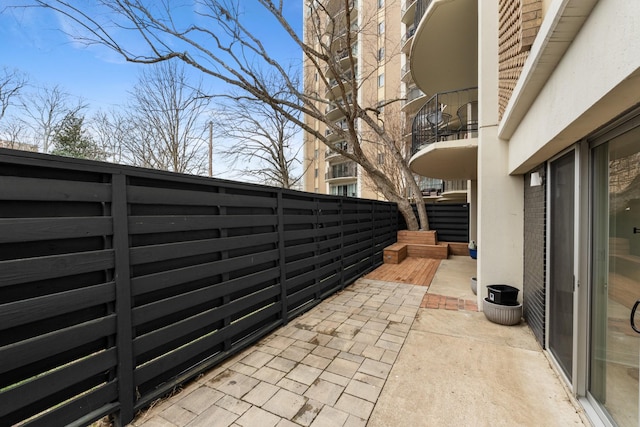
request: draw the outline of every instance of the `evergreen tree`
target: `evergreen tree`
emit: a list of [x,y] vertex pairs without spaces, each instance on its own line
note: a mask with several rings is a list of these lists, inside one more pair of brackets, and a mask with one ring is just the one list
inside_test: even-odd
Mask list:
[[87,133],[83,126],[84,124],[84,116],[80,116],[73,112],[69,112],[61,121],[55,129],[53,139],[55,147],[52,154],[70,157],[98,160],[102,160],[104,157],[103,153],[99,149],[97,145]]

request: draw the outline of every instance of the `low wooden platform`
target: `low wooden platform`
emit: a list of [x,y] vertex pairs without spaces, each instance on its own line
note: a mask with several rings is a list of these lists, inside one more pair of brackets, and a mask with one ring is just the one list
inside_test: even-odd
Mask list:
[[416,258],[408,257],[399,264],[385,264],[363,277],[367,279],[426,286],[430,285],[440,263],[439,259]]

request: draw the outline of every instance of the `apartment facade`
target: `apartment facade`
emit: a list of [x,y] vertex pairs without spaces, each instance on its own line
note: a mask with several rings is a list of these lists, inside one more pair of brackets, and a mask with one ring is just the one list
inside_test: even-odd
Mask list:
[[[408,0],[355,0],[349,3],[349,23],[345,22],[345,0],[305,1],[305,7],[325,7],[328,18],[324,25],[330,34],[331,53],[337,58],[343,75],[349,78],[352,70],[357,74],[357,84],[343,99],[343,92],[338,81],[339,77],[327,72],[328,82],[324,82],[315,67],[305,60],[304,84],[306,93],[317,93],[319,97],[318,107],[325,112],[328,119],[340,125],[344,118],[344,113],[339,106],[353,97],[363,106],[378,107],[378,117],[407,154],[410,143],[410,121],[404,114],[418,111],[425,95],[415,88],[408,70],[408,55],[413,37],[415,2]],[[322,121],[307,115],[305,119],[306,123],[328,139],[329,146],[310,133],[304,134],[305,191],[364,198],[379,199],[384,198],[359,165],[343,156],[337,149],[349,152],[354,149],[336,132],[332,132]],[[401,183],[403,179],[391,166],[385,171],[385,158],[388,154],[375,135],[360,127],[358,131],[363,149],[368,150],[367,154],[388,176],[399,175],[392,178]],[[322,41],[307,12],[305,18],[305,40],[309,45],[319,49]],[[347,30],[352,34],[347,46],[345,34]],[[353,56],[356,66],[350,63],[349,50]]]
[[621,426],[640,425],[639,406],[640,319],[634,314],[640,294],[640,2],[624,0],[502,0],[495,2],[472,0],[417,0],[421,12],[409,57],[410,71],[419,89],[433,97],[413,121],[412,171],[426,176],[470,179],[472,238],[478,242],[477,278],[479,307],[486,296],[486,284],[507,283],[519,288],[527,323],[594,425]]

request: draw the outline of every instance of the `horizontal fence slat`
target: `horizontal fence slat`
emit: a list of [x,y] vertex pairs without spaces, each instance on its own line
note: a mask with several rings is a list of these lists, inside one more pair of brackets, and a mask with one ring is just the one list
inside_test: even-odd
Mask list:
[[272,250],[259,253],[243,256],[171,270],[156,273],[131,279],[132,293],[134,296],[162,289],[195,280],[203,279],[213,275],[221,274],[240,269],[276,260],[278,257],[278,250]]
[[135,326],[181,311],[210,300],[218,298],[231,293],[236,293],[255,286],[261,283],[265,283],[279,277],[279,269],[276,267],[230,280],[204,288],[181,294],[141,306],[133,309],[133,322]]
[[40,400],[53,395],[87,378],[109,370],[115,367],[117,363],[116,351],[115,347],[103,352],[92,355],[76,363],[71,364],[60,369],[46,374],[1,393],[0,398],[4,402],[0,406],[0,417],[4,416],[13,411],[29,406]]
[[[251,207],[275,208],[277,201],[276,197],[263,197],[222,193],[211,191],[196,191],[190,190],[152,187],[129,185],[127,192],[127,202],[134,204],[182,205],[199,206]],[[275,190],[269,194],[275,195]]]
[[208,310],[180,321],[175,322],[170,325],[148,333],[142,336],[135,338],[133,346],[135,355],[139,355],[149,351],[156,347],[175,340],[194,331],[213,325],[220,320],[255,304],[269,299],[280,294],[280,290],[279,286],[272,286],[222,305]]
[[162,261],[179,257],[187,257],[210,253],[243,248],[253,247],[278,241],[278,233],[270,233],[252,234],[249,239],[245,236],[229,237],[181,242],[135,247],[130,249],[130,261],[132,265],[145,263]]
[[162,216],[131,216],[129,220],[129,230],[130,234],[144,234],[170,232],[190,231],[213,229],[268,226],[275,226],[277,222],[277,218],[273,215],[166,215]]
[[111,302],[115,300],[115,282],[108,283],[91,286],[9,303],[0,305],[0,330],[14,327],[63,314],[106,303]]
[[8,345],[0,348],[0,360],[4,361],[0,365],[0,374],[37,361],[52,355],[61,353],[98,339],[115,334],[116,315],[112,314],[105,317],[89,321],[76,325]]
[[97,236],[104,236],[112,234],[112,222],[111,218],[105,217],[72,217],[56,218],[0,218],[0,243],[26,242],[48,240],[78,238]]
[[73,201],[88,202],[109,202],[111,198],[111,185],[103,183],[96,183],[66,180],[61,180],[4,176],[0,176],[0,187],[2,190],[0,193],[0,200],[35,201],[64,201],[69,202]]
[[[157,376],[161,373],[210,349],[227,339],[237,334],[246,329],[248,325],[253,325],[264,321],[270,317],[281,311],[279,305],[274,305],[259,310],[217,331],[200,339],[194,341],[175,351],[166,354],[136,369],[134,373],[135,383],[137,385],[147,382]],[[272,330],[272,325],[264,324],[263,329]]]
[[117,381],[113,380],[90,391],[45,413],[39,417],[24,424],[25,427],[48,427],[58,425],[62,425],[70,427],[83,427],[91,424],[91,423],[117,411],[120,405],[116,402],[118,387]]
[[111,269],[114,265],[113,250],[101,250],[99,251],[92,251],[48,256],[42,257],[0,261],[0,287],[8,286],[27,282],[61,277],[102,270]]

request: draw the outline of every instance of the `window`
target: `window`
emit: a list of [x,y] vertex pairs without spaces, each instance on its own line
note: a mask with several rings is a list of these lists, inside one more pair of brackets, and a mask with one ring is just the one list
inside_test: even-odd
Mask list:
[[378,61],[382,61],[383,60],[385,55],[385,51],[384,47],[380,47],[378,51]]
[[318,176],[318,168],[315,168],[314,173],[314,177],[317,178]]
[[314,152],[314,159],[318,159],[318,149],[315,149]]
[[385,162],[385,154],[383,153],[378,153],[377,160],[379,165],[383,165]]
[[384,0],[378,0],[378,8],[382,8],[384,5]]
[[385,25],[384,21],[383,21],[378,24],[378,34],[384,34],[385,30]]
[[378,87],[383,87],[384,85],[384,73],[383,73],[378,76]]

